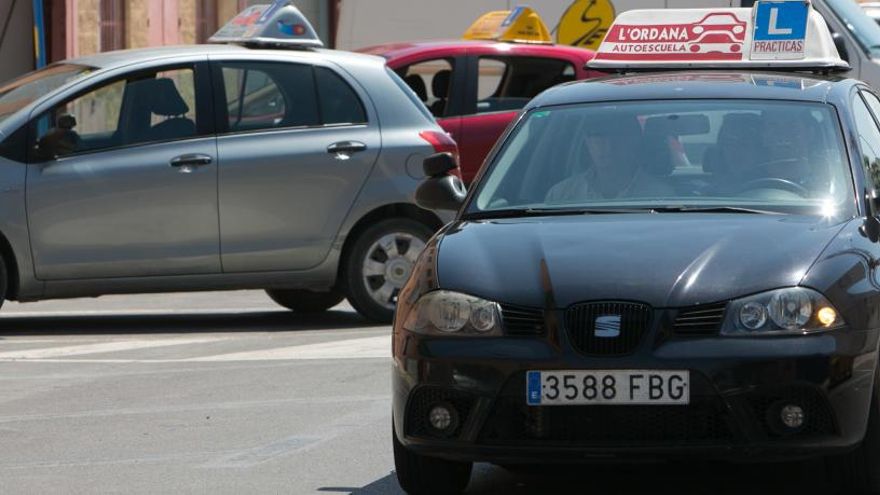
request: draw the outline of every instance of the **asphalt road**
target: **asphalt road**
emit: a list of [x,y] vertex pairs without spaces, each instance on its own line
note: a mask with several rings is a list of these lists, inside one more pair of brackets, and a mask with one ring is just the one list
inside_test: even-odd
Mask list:
[[[262,292],[243,292],[132,296],[5,305],[0,313],[0,493],[191,493],[398,494],[390,445],[389,327],[375,327],[361,320],[346,303],[317,317],[300,317],[279,309]],[[468,494],[645,494],[668,493],[696,494],[829,493],[815,464],[755,466],[694,463],[544,468],[515,473],[488,464],[476,466]]]

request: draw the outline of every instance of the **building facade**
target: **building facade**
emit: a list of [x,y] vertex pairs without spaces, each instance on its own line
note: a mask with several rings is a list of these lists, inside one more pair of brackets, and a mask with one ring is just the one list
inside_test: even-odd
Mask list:
[[[60,59],[119,49],[167,45],[203,43],[221,26],[249,4],[266,3],[264,0],[55,0],[45,13],[48,20],[47,32],[55,33],[64,32],[63,57],[59,57],[62,40],[53,38],[46,43],[52,47],[50,59]],[[326,0],[298,0],[296,4],[315,26],[322,38],[326,40],[331,38],[329,30],[330,23],[331,3]]]

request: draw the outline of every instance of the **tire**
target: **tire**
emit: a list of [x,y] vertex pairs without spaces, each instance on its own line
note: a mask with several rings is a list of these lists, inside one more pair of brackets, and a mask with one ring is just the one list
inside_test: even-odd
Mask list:
[[469,462],[457,462],[415,454],[404,447],[397,438],[396,432],[392,429],[394,458],[396,475],[399,483],[405,492],[411,495],[454,495],[463,492],[469,482],[473,464]]
[[[880,494],[880,404],[875,382],[875,389],[871,399],[868,423],[865,436],[858,448],[851,452],[826,458],[826,468],[828,479],[833,489],[842,493],[864,495],[873,495]],[[875,381],[878,379],[875,372]]]
[[393,317],[397,294],[406,282],[419,254],[432,234],[432,230],[423,224],[411,219],[401,218],[393,218],[381,221],[363,231],[354,241],[344,261],[343,279],[348,300],[359,313],[368,319],[382,323],[390,323]]
[[325,311],[341,302],[345,296],[336,291],[324,292],[315,292],[307,290],[285,290],[267,289],[266,293],[276,303],[297,313],[317,313]]

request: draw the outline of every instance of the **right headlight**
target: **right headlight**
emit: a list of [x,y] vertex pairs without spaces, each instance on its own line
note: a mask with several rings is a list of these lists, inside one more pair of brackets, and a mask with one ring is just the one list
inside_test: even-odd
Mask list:
[[721,331],[722,335],[743,336],[791,334],[803,334],[829,330],[841,327],[845,324],[840,314],[824,296],[814,290],[801,287],[792,287],[774,290],[739,299],[730,303]]
[[410,331],[425,334],[442,335],[459,335],[496,336],[502,334],[500,309],[498,303],[454,291],[436,290],[425,294],[419,298],[412,310],[408,314],[402,327]]

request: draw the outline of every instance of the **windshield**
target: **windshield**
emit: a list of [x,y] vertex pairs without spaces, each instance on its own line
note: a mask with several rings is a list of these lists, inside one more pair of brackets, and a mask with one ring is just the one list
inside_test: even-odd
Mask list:
[[830,105],[809,103],[735,100],[672,100],[590,104],[535,110],[525,116],[482,181],[468,213],[524,209],[547,209],[608,208],[616,211],[623,208],[666,209],[682,207],[753,209],[762,212],[851,216],[855,210],[853,187],[836,114]]
[[827,0],[826,2],[835,15],[841,22],[851,33],[864,50],[870,51],[873,57],[880,51],[880,26],[865,13],[857,3],[851,0]]
[[24,75],[12,81],[0,86],[0,123],[13,114],[39,98],[88,73],[93,69],[89,67],[69,64],[57,64]]

